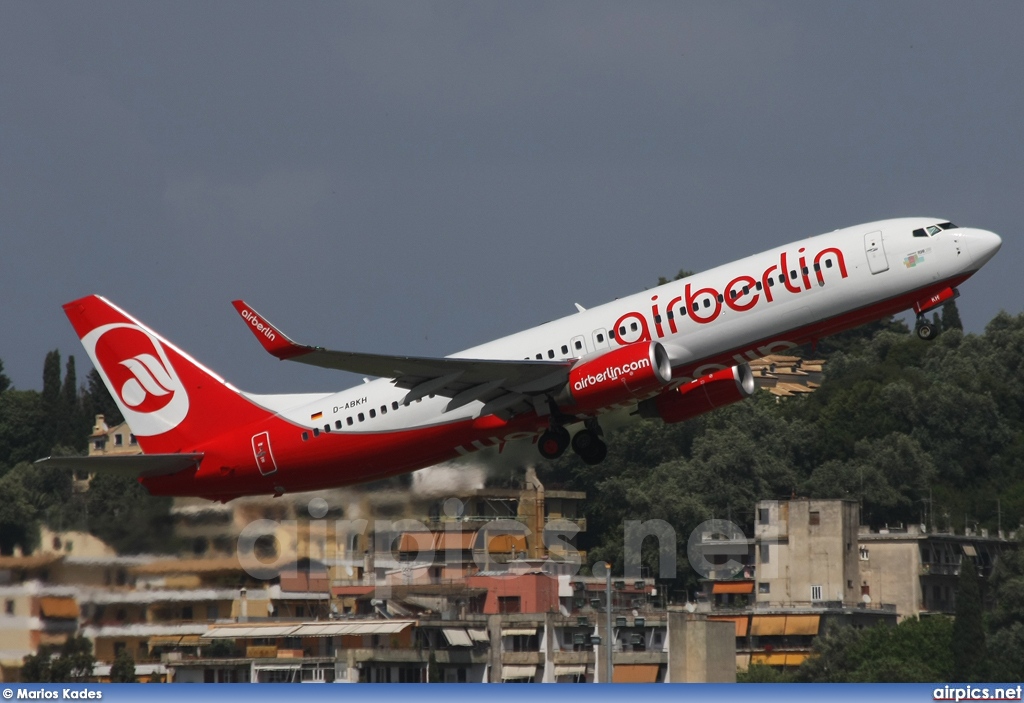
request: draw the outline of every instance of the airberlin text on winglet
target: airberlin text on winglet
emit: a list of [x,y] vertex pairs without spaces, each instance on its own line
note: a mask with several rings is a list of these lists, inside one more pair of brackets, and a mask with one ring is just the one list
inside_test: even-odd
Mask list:
[[271,327],[263,323],[258,316],[247,309],[242,309],[240,312],[241,317],[245,320],[257,331],[262,334],[270,341],[276,341],[276,335]]

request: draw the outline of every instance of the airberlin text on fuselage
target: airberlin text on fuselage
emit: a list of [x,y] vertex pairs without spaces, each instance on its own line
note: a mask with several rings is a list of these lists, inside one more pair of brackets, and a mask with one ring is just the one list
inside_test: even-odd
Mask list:
[[[815,277],[819,286],[823,286],[825,269],[835,265],[842,279],[848,277],[844,255],[838,247],[829,247],[817,252],[809,266],[804,247],[800,248],[793,268],[786,252],[781,253],[779,263],[770,265],[756,278],[750,275],[740,275],[730,280],[721,291],[713,287],[695,288],[687,282],[683,295],[674,297],[665,307],[668,330],[663,322],[657,295],[653,296],[651,312],[656,337],[661,338],[678,332],[677,321],[681,315],[676,313],[681,303],[685,308],[685,315],[698,324],[707,324],[717,319],[723,312],[723,304],[737,312],[747,312],[762,303],[770,303],[784,290],[789,293],[799,294],[812,289],[811,277]],[[619,329],[627,320],[639,322],[640,336],[627,342],[619,333],[614,338],[622,345],[643,341],[650,341],[652,337],[647,318],[643,313],[632,311],[624,314],[615,322],[614,329]]]
[[257,316],[247,309],[241,311],[241,315],[252,327],[265,336],[268,340],[272,341],[276,340],[276,336],[271,328],[261,322]]

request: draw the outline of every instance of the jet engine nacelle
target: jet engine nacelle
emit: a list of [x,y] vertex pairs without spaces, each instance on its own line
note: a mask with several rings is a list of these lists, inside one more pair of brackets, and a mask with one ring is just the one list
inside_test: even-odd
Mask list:
[[756,391],[752,372],[745,363],[731,368],[718,371],[696,379],[677,388],[641,402],[638,406],[638,414],[646,418],[660,418],[666,423],[675,423],[687,420],[709,411],[750,397]]
[[638,342],[614,349],[595,358],[583,360],[570,370],[568,388],[569,394],[578,411],[590,411],[623,403],[629,403],[655,392],[669,383],[672,377],[671,366],[667,352],[661,343],[650,341]]

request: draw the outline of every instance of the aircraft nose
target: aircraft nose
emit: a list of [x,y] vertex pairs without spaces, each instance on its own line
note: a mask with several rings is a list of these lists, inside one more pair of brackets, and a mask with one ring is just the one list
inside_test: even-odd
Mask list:
[[1002,240],[1000,236],[990,231],[975,229],[966,231],[965,236],[972,257],[978,266],[984,265],[998,252],[1002,244]]

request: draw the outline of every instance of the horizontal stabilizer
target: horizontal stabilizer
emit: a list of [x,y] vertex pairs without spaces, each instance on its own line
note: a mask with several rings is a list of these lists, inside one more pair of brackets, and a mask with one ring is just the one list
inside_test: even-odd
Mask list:
[[38,460],[34,463],[56,468],[69,469],[84,473],[109,473],[137,477],[147,477],[173,474],[198,466],[204,455],[200,453],[182,453],[178,454],[147,454],[129,455],[50,457]]

